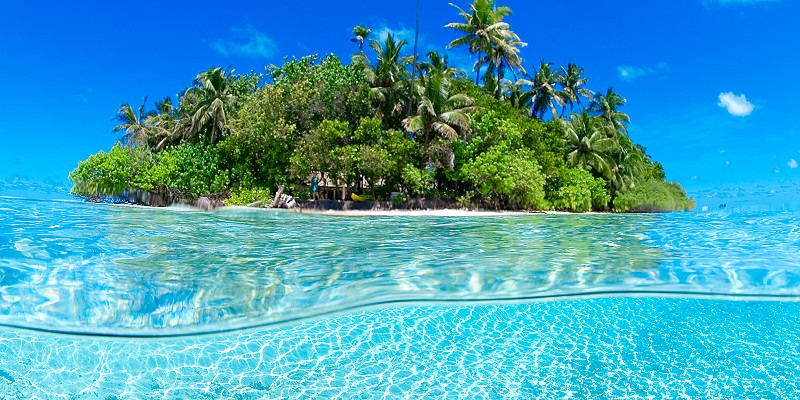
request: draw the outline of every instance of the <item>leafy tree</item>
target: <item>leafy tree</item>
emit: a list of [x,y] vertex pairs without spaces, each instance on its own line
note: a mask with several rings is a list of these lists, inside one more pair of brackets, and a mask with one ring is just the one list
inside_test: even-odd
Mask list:
[[484,199],[502,208],[525,209],[538,209],[545,208],[544,191],[545,178],[539,166],[530,150],[510,150],[507,145],[498,145],[481,154],[472,161],[463,166],[463,173],[467,180],[474,185],[477,192]]
[[567,168],[561,172],[558,178],[558,188],[551,193],[551,200],[553,207],[559,210],[578,212],[585,212],[593,209],[598,210],[603,210],[611,199],[605,189],[605,181],[601,178],[595,178],[588,171],[578,168]]
[[123,147],[118,143],[108,152],[101,151],[92,155],[83,161],[79,162],[78,167],[69,173],[69,179],[73,181],[73,187],[71,191],[74,195],[93,198],[104,197],[116,197],[123,196],[128,190],[152,190],[152,185],[147,175],[152,165],[149,153],[144,147]]
[[323,179],[329,178],[335,185],[342,187],[343,194],[342,200],[347,188],[354,178],[354,165],[358,150],[358,147],[351,144],[353,133],[346,122],[335,120],[325,120],[315,129],[309,132],[304,136],[291,158],[291,172],[299,180],[305,180],[314,173],[320,173]]

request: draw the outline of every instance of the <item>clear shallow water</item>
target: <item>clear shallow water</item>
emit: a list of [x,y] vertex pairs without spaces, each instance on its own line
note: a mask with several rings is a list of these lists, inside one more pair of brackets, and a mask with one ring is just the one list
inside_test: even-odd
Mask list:
[[800,388],[800,303],[770,302],[741,302],[687,299],[622,298],[524,304],[462,307],[402,307],[356,313],[248,333],[161,340],[120,340],[0,331],[0,393],[8,398],[85,399],[138,398],[142,399],[391,398],[542,398],[616,399],[657,398],[740,398],[795,399]]
[[229,209],[208,213],[185,209],[157,209],[51,201],[35,201],[0,197],[0,326],[0,398],[273,398],[278,397],[411,398],[649,398],[793,398],[800,381],[800,212],[773,211],[692,213],[660,215],[530,215],[471,218],[419,217],[353,218]]
[[515,215],[491,217],[417,217],[349,218],[228,208],[209,213],[185,209],[163,209],[0,198],[0,325],[85,334],[162,336],[224,331],[277,324],[373,306],[399,305],[406,303],[474,304],[481,301],[524,301],[594,295],[724,295],[762,299],[800,300],[800,212],[694,213],[655,215]]

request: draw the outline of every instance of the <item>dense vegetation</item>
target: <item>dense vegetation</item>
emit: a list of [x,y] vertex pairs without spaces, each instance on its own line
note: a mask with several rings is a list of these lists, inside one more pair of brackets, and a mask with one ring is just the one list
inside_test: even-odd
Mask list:
[[110,151],[93,154],[70,173],[74,194],[91,198],[128,196],[132,193],[171,193],[190,198],[213,194],[229,197],[228,204],[241,204],[269,197],[278,187],[299,198],[310,198],[312,176],[337,188],[337,198],[347,198],[350,193],[367,194],[376,199],[432,197],[452,199],[462,205],[499,209],[653,211],[687,210],[695,206],[677,183],[666,183],[663,168],[627,136],[629,117],[622,110],[626,100],[610,88],[603,92],[590,91],[582,68],[574,64],[559,68],[543,60],[529,76],[518,53],[525,44],[503,20],[512,10],[495,5],[493,0],[475,0],[468,10],[458,9],[461,20],[446,26],[461,35],[448,46],[465,47],[477,56],[473,77],[448,65],[447,58],[433,51],[417,64],[414,56],[404,55],[407,43],[388,34],[383,40],[371,39],[371,30],[360,25],[352,31],[359,50],[346,65],[337,56],[292,58],[280,66],[268,66],[264,74],[239,74],[216,67],[199,74],[174,104],[169,97],[155,103],[155,110],[146,111],[146,97],[138,111],[126,103],[118,109],[116,131],[125,134]]

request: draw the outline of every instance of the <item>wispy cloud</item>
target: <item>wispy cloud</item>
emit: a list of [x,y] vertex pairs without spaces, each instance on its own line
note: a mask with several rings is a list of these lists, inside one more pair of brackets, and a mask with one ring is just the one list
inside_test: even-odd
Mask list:
[[728,113],[734,116],[744,117],[749,115],[754,111],[755,106],[747,100],[744,94],[736,95],[732,92],[728,92],[724,93],[720,93],[718,105],[726,109]]
[[403,27],[395,29],[391,28],[386,25],[383,25],[375,31],[375,33],[381,42],[385,41],[389,34],[392,34],[396,40],[406,40],[409,44],[413,45],[414,37],[414,30],[410,28]]
[[231,28],[231,38],[224,40],[221,39],[213,42],[210,46],[216,51],[225,56],[233,55],[240,56],[262,58],[270,58],[275,56],[278,52],[277,46],[272,38],[249,25],[244,28]]
[[789,168],[794,169],[798,168],[798,163],[795,159],[791,159],[787,164],[788,164]]
[[670,68],[666,63],[660,62],[655,67],[647,66],[643,66],[621,65],[617,67],[618,75],[621,79],[629,82],[645,76],[668,72]]

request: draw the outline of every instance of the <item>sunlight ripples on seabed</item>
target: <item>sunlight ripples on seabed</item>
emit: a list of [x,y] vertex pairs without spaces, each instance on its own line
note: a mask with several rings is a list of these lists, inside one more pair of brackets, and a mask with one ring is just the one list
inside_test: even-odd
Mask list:
[[800,299],[799,214],[790,212],[718,213],[693,213],[654,215],[508,215],[488,217],[391,217],[349,218],[233,208],[204,213],[190,209],[166,209],[0,198],[0,325],[80,334],[163,336],[218,332],[290,322],[341,312],[354,312],[363,307],[407,304],[474,304],[486,302],[550,300],[596,295],[726,296],[734,298],[792,300]]

